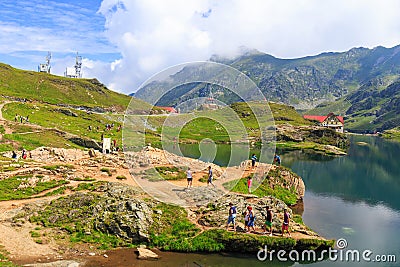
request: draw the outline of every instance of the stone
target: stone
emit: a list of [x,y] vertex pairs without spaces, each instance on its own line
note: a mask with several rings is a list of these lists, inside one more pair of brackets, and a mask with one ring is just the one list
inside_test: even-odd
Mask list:
[[141,247],[137,248],[138,252],[138,259],[145,260],[155,260],[159,259],[159,256],[157,254],[150,250],[145,248],[139,248]]

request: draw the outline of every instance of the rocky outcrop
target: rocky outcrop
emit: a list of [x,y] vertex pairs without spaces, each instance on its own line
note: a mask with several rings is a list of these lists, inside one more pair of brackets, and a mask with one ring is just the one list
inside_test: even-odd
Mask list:
[[68,138],[68,140],[82,147],[90,148],[91,149],[102,150],[102,146],[94,140],[90,139],[87,139],[75,136],[76,137],[72,137]]
[[44,208],[42,207],[30,206],[24,208],[25,214],[32,221],[39,221],[47,226],[69,225],[66,229],[73,227],[75,232],[81,232],[87,235],[91,235],[95,231],[105,233],[119,237],[129,243],[136,243],[149,241],[149,229],[153,222],[153,207],[157,202],[145,201],[140,197],[143,192],[137,188],[131,187],[117,183],[106,183],[95,190],[101,194],[79,192],[71,195],[54,200]]
[[271,188],[278,186],[282,187],[289,190],[289,191],[293,189],[296,193],[298,201],[304,197],[305,191],[305,185],[303,179],[299,176],[288,169],[284,167],[273,165],[269,166],[269,171],[264,174],[267,182]]
[[329,145],[334,146],[345,149],[349,146],[349,142],[346,135],[338,133],[331,129],[325,127],[315,126],[293,126],[289,124],[283,124],[277,126],[276,137],[277,142],[282,141],[286,142],[290,141],[295,142],[312,142],[325,145]]

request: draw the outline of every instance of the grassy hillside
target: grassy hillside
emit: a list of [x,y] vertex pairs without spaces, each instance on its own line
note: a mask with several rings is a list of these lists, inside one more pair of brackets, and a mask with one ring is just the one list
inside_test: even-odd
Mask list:
[[[96,79],[75,79],[52,75],[51,74],[20,70],[4,64],[0,63],[0,95],[23,99],[33,100],[53,104],[65,104],[79,106],[97,107],[108,108],[112,108],[117,111],[124,111],[128,105],[132,98],[129,96],[112,91],[108,89]],[[147,103],[134,99],[138,107],[148,107]]]
[[[117,144],[121,146],[122,136],[121,131],[117,131],[118,126],[122,124],[123,120],[123,115],[100,114],[90,113],[73,109],[61,108],[54,105],[38,103],[27,103],[13,102],[5,105],[2,110],[3,116],[8,122],[6,127],[12,131],[11,135],[6,133],[0,143],[0,151],[11,150],[13,145],[15,149],[25,148],[29,150],[42,146],[63,147],[80,147],[71,142],[68,137],[72,135],[87,139],[92,139],[101,143],[101,135],[117,140]],[[29,124],[25,120],[21,123],[19,119],[15,123],[15,113],[25,118],[29,114]],[[105,124],[114,124],[114,126],[110,131],[105,130]]]

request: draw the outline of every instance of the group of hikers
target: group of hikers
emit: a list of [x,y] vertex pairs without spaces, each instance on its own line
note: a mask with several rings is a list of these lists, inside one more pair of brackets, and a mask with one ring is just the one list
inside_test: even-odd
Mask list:
[[[23,149],[21,153],[21,157],[22,159],[26,159],[29,156],[30,159],[32,157],[30,152],[29,152],[25,149]],[[18,157],[17,151],[16,153],[13,149],[12,154],[12,159],[17,160],[19,156]]]
[[[191,167],[189,167],[186,172],[187,178],[187,189],[190,189],[192,187],[193,179],[193,174],[190,168]],[[213,174],[212,167],[208,165],[207,186],[211,185],[215,188],[216,187],[214,183],[213,185]]]
[[[246,232],[251,232],[255,233],[255,221],[256,217],[253,209],[251,206],[247,206],[246,210],[243,212],[245,229],[243,230]],[[266,220],[263,225],[263,234],[269,234],[269,236],[273,236],[272,223],[273,217],[273,213],[269,206],[266,206]],[[236,230],[237,207],[232,204],[234,203],[229,203],[229,214],[227,224],[227,231],[232,222],[235,232]],[[291,235],[289,228],[290,216],[286,209],[284,209],[282,228],[282,236],[287,232],[290,237]]]
[[15,114],[14,121],[17,122],[24,123],[24,122],[28,123],[29,121],[29,115],[28,115],[25,117],[22,116],[18,114]]

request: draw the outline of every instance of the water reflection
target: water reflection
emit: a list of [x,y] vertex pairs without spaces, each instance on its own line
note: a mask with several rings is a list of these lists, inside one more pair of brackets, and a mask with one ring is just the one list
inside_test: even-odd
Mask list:
[[[388,142],[379,138],[364,136],[355,136],[350,138],[352,144],[349,150],[348,156],[332,158],[329,160],[317,160],[319,161],[297,159],[287,165],[302,177],[306,185],[307,191],[317,193],[323,195],[329,195],[338,196],[347,201],[355,202],[362,201],[372,204],[384,203],[389,206],[400,211],[400,200],[399,196],[400,188],[400,166],[397,157],[400,151],[400,144]],[[357,142],[366,142],[368,145],[358,145]],[[290,159],[290,152],[288,156]]]

